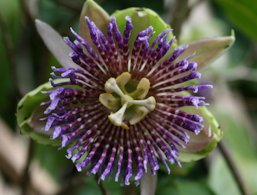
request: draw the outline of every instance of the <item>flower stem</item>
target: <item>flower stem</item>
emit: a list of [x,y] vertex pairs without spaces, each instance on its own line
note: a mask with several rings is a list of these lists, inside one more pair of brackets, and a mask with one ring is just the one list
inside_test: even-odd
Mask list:
[[176,0],[175,2],[171,3],[170,8],[170,22],[169,22],[172,28],[173,30],[174,28],[174,33],[177,37],[179,40],[179,36],[181,32],[182,26],[184,22],[188,17],[189,14],[188,13],[189,8],[188,5],[188,0]]
[[172,28],[173,30],[174,28],[174,33],[177,37],[178,40],[181,33],[183,23],[188,19],[192,10],[205,0],[199,0],[189,7],[189,0],[176,0],[174,1],[170,1],[169,11],[170,15],[169,18],[170,22],[169,23]]
[[234,161],[234,160],[231,155],[227,148],[223,142],[222,140],[218,145],[218,148],[223,157],[226,162],[226,163],[230,170],[239,189],[241,194],[246,195],[250,195],[241,176],[237,167]]
[[70,175],[70,180],[69,178],[67,182],[64,186],[60,189],[61,190],[54,195],[68,195],[73,194],[79,190],[81,186],[85,186],[86,184],[84,180],[85,175],[83,174],[75,173],[74,175]]
[[95,176],[95,179],[98,185],[102,195],[108,195],[107,191],[103,185],[104,184],[100,181],[99,183],[98,178],[99,177]]

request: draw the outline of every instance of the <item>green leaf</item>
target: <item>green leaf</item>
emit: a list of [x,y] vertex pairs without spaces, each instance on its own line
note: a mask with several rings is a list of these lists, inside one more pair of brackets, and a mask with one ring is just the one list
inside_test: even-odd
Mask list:
[[234,25],[241,31],[254,40],[257,41],[257,27],[256,29],[257,23],[257,7],[256,0],[240,0],[242,1],[229,0],[223,1],[225,0],[215,0],[216,3],[223,9],[225,13]]
[[180,55],[176,61],[179,61],[189,56],[194,55],[190,60],[190,61],[194,61],[198,63],[198,68],[201,68],[208,64],[216,58],[223,54],[226,50],[232,46],[235,40],[234,32],[232,30],[231,36],[220,37],[214,38],[203,39],[192,42],[188,44],[188,47],[184,53]]
[[210,174],[208,180],[210,186],[216,194],[231,195],[231,194],[236,195],[240,195],[240,193],[235,182],[231,173],[227,166],[225,161],[220,157],[222,156],[217,156],[216,155],[215,160],[212,164],[210,170]]
[[43,94],[42,91],[46,91],[52,88],[51,84],[49,83],[45,83],[27,94],[22,98],[18,104],[17,109],[17,122],[22,134],[30,136],[33,139],[40,143],[45,144],[58,145],[60,141],[61,140],[52,140],[50,137],[51,132],[50,131],[46,132],[43,130],[44,124],[40,119],[40,118],[44,117],[43,110],[44,112],[44,107],[39,105],[41,104],[40,103],[48,100],[49,99],[47,94]]
[[[220,110],[217,115],[222,127],[224,128],[224,137],[223,141],[233,160],[249,192],[250,195],[257,191],[257,185],[256,187],[257,179],[257,171],[256,167],[257,161],[257,152],[255,142],[256,144],[253,134],[249,133],[250,131],[247,121],[246,123],[242,122],[245,120],[243,115],[239,120],[238,115],[234,115],[235,110],[230,110],[225,108],[224,110]],[[222,181],[218,181],[215,178],[220,172],[230,172],[222,158],[220,161],[218,157],[218,159],[211,164],[211,174],[215,174],[210,176],[211,181],[217,191],[219,190],[219,185],[223,185]],[[224,175],[227,174],[227,175],[224,179],[224,183],[226,183],[227,179],[225,178],[229,176],[228,173],[224,173]],[[230,185],[236,185],[233,181],[229,181],[232,183]],[[240,108],[237,112],[241,112]],[[233,102],[236,103],[241,103],[239,102]],[[244,112],[241,113],[244,115]]]
[[179,193],[177,194],[184,195],[192,194],[203,195],[214,195],[214,194],[211,190],[207,185],[205,181],[201,180],[195,181],[182,180],[178,180],[177,182],[176,180],[176,187]]
[[85,18],[86,16],[90,18],[102,32],[106,33],[107,29],[107,25],[109,21],[109,16],[107,12],[103,9],[96,3],[92,0],[86,0],[86,2],[84,3],[82,11],[80,17],[80,35],[92,45],[93,45],[92,41],[91,40],[89,30],[87,24],[86,26]]
[[191,136],[190,141],[186,146],[186,148],[181,150],[180,155],[179,157],[180,161],[185,162],[195,161],[205,157],[214,149],[222,137],[223,133],[220,129],[218,124],[214,116],[209,112],[207,108],[203,106],[204,107],[199,107],[198,109],[194,107],[190,107],[183,109],[190,113],[197,114],[201,115],[204,119],[204,129],[197,135],[194,134],[189,132],[190,138]]
[[160,177],[158,181],[157,189],[157,193],[155,194],[168,195],[173,195],[171,194],[180,195],[187,195],[191,194],[204,195],[214,195],[214,194],[208,185],[207,186],[206,180],[202,179],[196,179],[192,180],[184,179],[180,179],[172,177]]

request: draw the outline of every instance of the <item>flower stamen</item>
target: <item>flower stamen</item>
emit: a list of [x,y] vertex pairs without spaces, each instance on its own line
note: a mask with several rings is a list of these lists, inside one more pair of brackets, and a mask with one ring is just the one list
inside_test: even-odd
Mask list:
[[144,99],[147,95],[150,88],[150,82],[147,78],[143,78],[138,82],[132,79],[131,78],[131,74],[128,72],[124,72],[116,78],[116,79],[112,77],[106,81],[105,85],[105,89],[107,93],[102,93],[99,97],[99,101],[108,109],[113,112],[107,117],[115,126],[119,126],[125,129],[129,128],[124,121],[125,120],[129,122],[129,124],[133,125],[139,122],[149,113],[155,109],[156,105],[156,99],[152,96]]

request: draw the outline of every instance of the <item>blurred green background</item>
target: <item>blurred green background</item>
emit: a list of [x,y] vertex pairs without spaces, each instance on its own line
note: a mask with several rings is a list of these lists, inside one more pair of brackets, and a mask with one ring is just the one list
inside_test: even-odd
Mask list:
[[[16,124],[15,112],[17,103],[24,94],[48,80],[51,66],[58,65],[54,58],[49,52],[35,30],[34,19],[38,18],[50,24],[63,35],[70,35],[69,26],[77,28],[80,11],[84,2],[83,0],[0,0],[0,117],[0,194],[121,194],[139,194],[139,188],[133,186],[129,188],[121,188],[119,184],[109,180],[99,184],[94,176],[85,177],[76,173],[70,161],[65,158],[65,151],[59,151],[49,146],[40,145],[20,136]],[[180,42],[184,43],[201,38],[230,35],[232,28],[235,32],[236,41],[233,47],[221,57],[202,70],[204,80],[213,83],[214,89],[207,94],[211,105],[210,110],[214,112],[224,132],[224,143],[243,180],[249,194],[257,194],[257,64],[257,0],[142,0],[97,0],[100,5],[111,14],[116,10],[133,6],[151,8],[161,15],[167,23],[171,24]],[[160,170],[158,177],[157,194],[164,195],[174,194],[179,195],[195,194],[202,195],[239,195],[240,191],[220,151],[216,150],[207,158],[194,163],[183,164],[183,168],[174,167],[172,173],[168,175]],[[183,5],[178,9],[174,9],[178,4]]]

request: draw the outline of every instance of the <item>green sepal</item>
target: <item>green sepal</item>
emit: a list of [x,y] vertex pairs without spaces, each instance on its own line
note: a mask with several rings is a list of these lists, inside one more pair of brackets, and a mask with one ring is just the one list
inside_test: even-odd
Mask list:
[[[197,114],[203,117],[204,119],[204,129],[197,135],[191,134],[191,139],[190,139],[192,146],[193,147],[190,147],[190,143],[186,145],[185,149],[180,150],[179,160],[182,162],[186,162],[195,161],[203,158],[207,156],[212,150],[216,148],[217,144],[221,139],[223,135],[223,133],[220,128],[218,123],[214,116],[211,113],[205,106],[204,106],[197,108],[193,107],[189,107],[184,110],[186,111],[193,114]],[[198,138],[198,140],[194,140],[194,138]]]
[[86,0],[86,1],[83,6],[80,16],[80,35],[86,40],[93,46],[94,45],[91,40],[89,30],[87,25],[85,19],[86,16],[90,18],[102,32],[106,33],[107,29],[107,26],[110,19],[108,13],[94,1],[92,0]]
[[[152,42],[157,36],[159,34],[165,30],[170,28],[170,26],[162,20],[162,18],[155,12],[151,10],[146,8],[141,8],[134,7],[126,9],[122,10],[118,10],[111,15],[116,18],[118,26],[121,32],[123,32],[124,31],[126,22],[125,18],[126,16],[130,16],[131,17],[134,28],[133,28],[130,40],[130,46],[133,46],[133,44],[139,32],[146,29],[147,27],[152,26],[155,33],[154,34],[150,42]],[[176,47],[176,43],[173,43],[172,47],[173,49]],[[169,35],[168,39],[171,39],[173,35],[170,32],[170,37]]]
[[41,103],[49,100],[49,96],[46,94],[44,94],[41,92],[49,90],[53,88],[49,82],[42,85],[41,85],[32,91],[28,93],[22,98],[18,104],[17,109],[17,122],[20,129],[21,134],[26,135],[30,137],[36,141],[42,144],[47,144],[51,145],[56,146],[60,144],[60,140],[58,139],[54,140],[50,138],[51,133],[50,130],[48,132],[44,131],[43,126],[44,128],[44,123],[39,119],[45,116],[44,115],[43,113],[44,109],[40,104]]
[[194,56],[189,60],[192,61],[197,62],[198,66],[198,69],[203,67],[210,63],[211,62],[216,59],[232,46],[235,41],[235,36],[234,31],[232,31],[230,36],[217,37],[213,38],[202,39],[189,43],[187,49],[179,56],[175,62],[177,62],[184,59],[189,56]]

